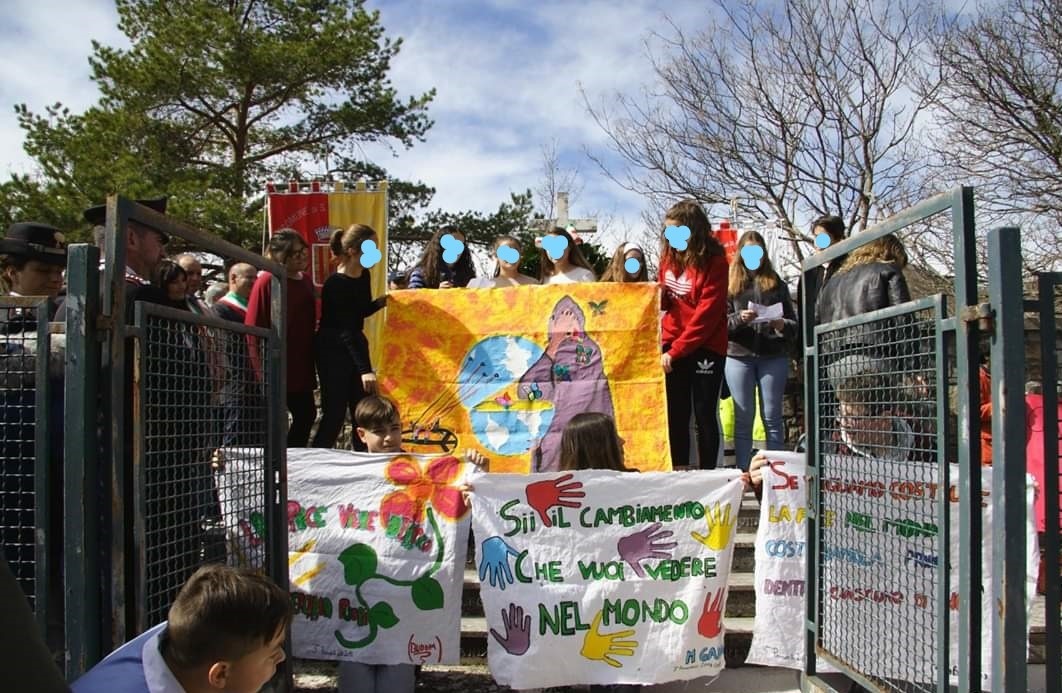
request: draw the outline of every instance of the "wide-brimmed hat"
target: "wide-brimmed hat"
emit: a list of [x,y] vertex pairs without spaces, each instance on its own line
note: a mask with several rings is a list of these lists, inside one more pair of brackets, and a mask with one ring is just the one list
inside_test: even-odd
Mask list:
[[66,267],[67,254],[65,238],[60,230],[50,225],[34,222],[13,223],[8,229],[4,238],[0,240],[0,253],[19,256],[45,263]]
[[849,379],[864,376],[882,376],[886,374],[886,364],[880,359],[864,353],[855,353],[846,355],[830,364],[827,368],[827,376],[830,386],[835,390],[843,389],[845,381]]
[[[87,208],[83,214],[85,220],[94,225],[104,225],[106,216],[106,204],[101,204]],[[161,197],[136,200],[136,203],[147,207],[162,214],[166,213],[168,198],[166,195]],[[169,236],[163,232],[156,230],[162,238],[164,244],[169,242]]]

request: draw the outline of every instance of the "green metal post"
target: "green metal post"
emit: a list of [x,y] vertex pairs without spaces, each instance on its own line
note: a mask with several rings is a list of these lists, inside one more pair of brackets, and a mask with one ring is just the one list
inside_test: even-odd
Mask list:
[[820,272],[810,272],[804,269],[801,314],[801,327],[804,331],[804,348],[805,430],[806,434],[805,445],[807,466],[808,512],[805,537],[806,561],[806,589],[805,662],[803,677],[816,677],[816,652],[820,623],[818,596],[818,543],[819,527],[817,519],[822,511],[820,494],[818,493],[819,465],[818,418],[817,348],[814,327],[814,308],[820,288],[819,283]]
[[[270,425],[267,433],[266,468],[264,476],[265,489],[273,505],[266,518],[268,544],[267,569],[281,589],[288,590],[288,535],[286,521],[287,496],[286,455],[287,443],[285,426]],[[286,383],[287,283],[286,276],[273,274],[271,290],[271,330],[274,335],[268,340],[263,367],[264,382],[268,391],[267,410],[280,415],[286,411]],[[293,688],[289,637],[286,641],[289,655],[273,680],[273,693],[285,693]]]
[[[959,568],[958,659],[958,691],[981,690],[981,647],[982,625],[981,602],[982,568],[981,562],[982,530],[980,449],[978,444],[980,427],[979,400],[979,334],[977,322],[961,319],[957,321],[956,360],[958,439],[960,543],[967,550],[957,551]],[[978,296],[973,199],[973,188],[963,187],[954,194],[953,235],[955,246],[955,295],[957,313],[978,304]],[[941,556],[941,561],[950,560],[950,556]],[[953,547],[945,543],[951,555]]]
[[103,612],[105,635],[104,649],[110,650],[126,641],[129,622],[127,613],[130,575],[127,563],[126,475],[125,414],[125,400],[129,395],[126,377],[126,290],[125,281],[127,225],[132,202],[117,196],[107,198],[105,243],[104,284],[102,295],[102,312],[110,324],[103,353],[101,378],[107,385],[103,398],[104,464],[107,489],[105,501],[108,511],[105,523],[109,545],[101,548],[105,551],[110,565],[104,576],[107,582]]
[[[950,493],[940,493],[936,503],[936,522],[939,529],[937,536],[939,577],[934,597],[937,623],[936,661],[937,691],[949,691],[951,642],[950,624],[951,554],[950,540],[952,528],[950,501]],[[948,385],[946,373],[947,356],[943,329],[938,329],[935,336],[936,370],[936,431],[947,432],[947,391]],[[947,435],[937,435],[937,476],[938,488],[950,489],[951,479],[951,465],[947,458]],[[935,317],[938,325],[942,324],[947,312],[946,300],[941,296],[935,311]]]
[[76,678],[101,658],[101,621],[100,598],[104,586],[100,584],[99,537],[100,509],[97,500],[100,491],[98,417],[98,377],[100,361],[100,346],[96,329],[96,319],[99,314],[99,250],[93,245],[78,244],[68,247],[67,296],[65,300],[67,345],[64,386],[65,425],[64,476],[64,582],[66,657],[65,675],[69,681]]
[[991,354],[993,475],[992,502],[993,532],[992,573],[993,577],[992,612],[992,691],[1027,691],[1026,538],[1027,514],[1026,495],[1024,375],[1025,371],[1022,260],[1019,228],[1002,228],[989,232],[989,294],[994,317]]
[[51,537],[49,533],[51,526],[50,518],[55,509],[51,507],[52,459],[52,437],[49,430],[51,402],[51,384],[49,379],[50,351],[51,342],[49,328],[49,300],[41,300],[36,307],[37,325],[36,337],[37,347],[34,406],[34,485],[34,500],[36,528],[34,557],[35,585],[35,618],[41,633],[48,634],[49,611],[55,607],[49,598],[54,580],[53,569],[49,564],[49,545],[59,537]]

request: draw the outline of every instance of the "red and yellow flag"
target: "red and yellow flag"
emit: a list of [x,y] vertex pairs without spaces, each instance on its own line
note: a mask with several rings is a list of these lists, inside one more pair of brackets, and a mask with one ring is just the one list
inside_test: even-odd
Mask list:
[[[283,228],[295,229],[311,248],[311,272],[315,287],[320,290],[328,276],[335,271],[335,264],[330,254],[329,241],[333,231],[357,223],[368,225],[376,231],[380,250],[383,256],[381,262],[370,270],[373,296],[382,296],[386,289],[388,203],[387,181],[369,184],[359,180],[354,190],[346,190],[342,183],[336,183],[332,192],[321,192],[318,184],[313,184],[309,191],[272,192],[268,193],[268,226],[270,235]],[[380,363],[384,315],[380,312],[366,321],[365,332],[369,341],[371,357],[375,367]]]

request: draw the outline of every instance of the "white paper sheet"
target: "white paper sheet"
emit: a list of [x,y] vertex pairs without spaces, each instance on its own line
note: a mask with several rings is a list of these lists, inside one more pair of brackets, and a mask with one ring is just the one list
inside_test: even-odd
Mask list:
[[749,324],[757,324],[764,323],[783,318],[783,305],[779,302],[768,305],[763,305],[750,301],[747,308],[757,313],[757,317],[752,320]]

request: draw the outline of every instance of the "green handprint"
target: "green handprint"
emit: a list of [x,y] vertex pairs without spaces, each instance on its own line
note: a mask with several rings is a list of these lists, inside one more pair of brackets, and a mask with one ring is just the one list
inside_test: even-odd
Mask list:
[[631,629],[608,634],[599,632],[603,611],[599,611],[594,618],[590,630],[586,633],[580,654],[586,659],[598,661],[603,661],[614,668],[622,668],[622,664],[613,658],[614,655],[630,656],[634,655],[638,642],[631,640],[622,640],[622,638],[629,638],[635,634],[635,630]]
[[724,509],[721,503],[717,503],[713,509],[706,508],[705,519],[708,531],[707,535],[702,535],[696,532],[691,533],[692,538],[714,551],[722,551],[728,546],[734,526],[734,522],[731,516],[731,505],[727,504]]

